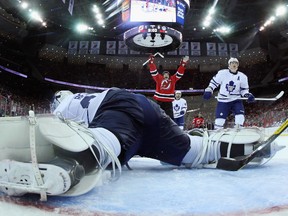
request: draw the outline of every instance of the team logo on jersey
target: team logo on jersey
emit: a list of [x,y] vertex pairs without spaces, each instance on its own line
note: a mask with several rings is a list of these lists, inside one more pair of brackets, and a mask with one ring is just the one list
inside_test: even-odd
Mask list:
[[229,93],[234,91],[236,87],[236,86],[233,81],[231,81],[227,84],[226,85],[226,89]]
[[180,109],[180,107],[177,103],[174,107],[175,112],[176,111],[179,111]]
[[168,80],[162,80],[161,85],[161,89],[165,89],[166,90],[170,89],[171,85],[171,80],[170,79]]

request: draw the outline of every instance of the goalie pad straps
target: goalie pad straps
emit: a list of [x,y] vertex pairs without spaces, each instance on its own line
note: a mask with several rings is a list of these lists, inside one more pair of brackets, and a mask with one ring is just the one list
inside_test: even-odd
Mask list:
[[207,131],[204,131],[203,136],[202,144],[202,148],[201,153],[197,155],[197,156],[193,162],[191,167],[195,167],[200,168],[204,165],[202,164],[208,164],[211,162],[211,155],[213,155],[212,158],[214,158],[216,159],[220,157],[218,149],[218,142],[214,142],[209,136]]
[[[228,146],[227,147],[227,152],[225,156],[224,154],[221,150],[221,156],[224,157],[231,158],[231,155],[234,148],[237,151],[239,151],[239,147],[238,149],[233,146],[234,145],[244,145],[243,154],[248,154],[253,151],[253,145],[257,143],[262,142],[264,139],[264,135],[263,131],[259,128],[254,127],[256,128],[235,128],[223,129],[218,132],[214,132],[216,133],[209,136],[209,142],[216,142],[220,144],[222,149],[222,145]],[[220,158],[216,158],[217,161]]]
[[[30,110],[29,113],[29,126],[30,144],[30,149],[32,166],[34,175],[38,186],[43,186],[44,183],[38,166],[36,151],[36,143],[35,132],[36,120],[34,111]],[[43,190],[40,190],[40,200],[43,201],[47,201],[47,195],[45,189],[41,189]]]
[[[211,168],[216,168],[216,163],[220,157],[225,157],[242,156],[251,153],[253,150],[253,145],[260,142],[264,140],[264,135],[260,128],[242,128],[240,129],[230,128],[228,129],[222,129],[215,131],[209,131],[205,130],[202,135],[203,137],[201,146],[198,152],[196,157],[192,163],[183,164],[187,167],[193,167],[200,168],[204,167]],[[193,138],[193,134],[189,133]]]

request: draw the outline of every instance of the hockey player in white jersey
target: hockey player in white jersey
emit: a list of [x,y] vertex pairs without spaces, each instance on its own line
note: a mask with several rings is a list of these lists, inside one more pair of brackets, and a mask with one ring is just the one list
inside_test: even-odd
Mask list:
[[179,127],[180,129],[184,130],[185,116],[187,109],[187,102],[184,98],[180,97],[182,96],[182,92],[178,90],[176,91],[175,92],[175,98],[173,102],[172,101],[173,111],[173,118],[175,122]]
[[219,71],[211,80],[209,84],[204,93],[203,98],[207,100],[211,98],[214,90],[220,86],[217,101],[218,99],[215,116],[216,116],[215,123],[215,129],[223,128],[226,120],[231,111],[235,116],[235,125],[242,127],[245,121],[245,117],[244,106],[242,100],[236,100],[242,97],[246,97],[248,102],[253,102],[256,98],[249,91],[248,79],[246,75],[238,70],[239,62],[237,58],[230,58],[228,62],[228,69],[223,69]]
[[[26,193],[40,193],[43,201],[47,195],[75,196],[83,194],[93,189],[99,180],[100,176],[110,167],[113,174],[121,173],[121,165],[125,164],[135,155],[151,158],[177,166],[184,166],[188,168],[199,168],[216,164],[217,160],[221,157],[233,158],[251,153],[256,146],[265,139],[263,130],[258,128],[246,128],[239,130],[202,131],[198,129],[187,133],[180,129],[176,123],[153,101],[140,94],[136,94],[115,87],[100,93],[81,93],[73,94],[68,91],[57,92],[53,103],[54,115],[42,115],[34,116],[32,110],[27,117],[8,117],[0,118],[0,191],[12,196],[22,195]],[[274,153],[273,148],[269,148],[261,157],[271,157]]]

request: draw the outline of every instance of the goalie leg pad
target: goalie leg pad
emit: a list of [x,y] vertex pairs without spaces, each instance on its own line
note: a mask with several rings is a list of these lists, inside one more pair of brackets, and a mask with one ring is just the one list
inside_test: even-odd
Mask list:
[[217,141],[229,143],[231,142],[234,144],[243,144],[256,143],[264,141],[265,136],[264,131],[264,129],[256,127],[248,127],[246,128],[239,128],[241,129],[235,128],[231,128],[218,130],[214,131],[210,131],[209,134],[210,139]]
[[254,145],[263,141],[265,137],[264,130],[260,128],[256,127],[251,127],[247,128],[240,128],[242,129],[234,128],[224,129],[215,131],[211,131],[209,135],[209,142],[216,142],[221,143],[220,148],[222,158],[223,157],[233,157],[246,155],[251,153],[254,149]]
[[[191,148],[185,156],[183,160],[183,164],[187,167],[195,167],[199,168],[204,167],[211,168],[215,168],[218,160],[222,157],[233,158],[239,157],[251,154],[254,150],[262,144],[265,138],[264,129],[262,128],[252,127],[250,128],[240,128],[220,129],[215,131],[199,130],[194,130],[188,131],[189,136],[191,140]],[[270,159],[274,156],[276,152],[284,148],[283,146],[278,146],[276,142],[272,142],[272,143],[266,146],[257,157],[252,160],[258,165],[263,164],[263,159]],[[201,142],[197,142],[196,137],[203,137]]]
[[[62,194],[69,190],[71,186],[72,186],[78,183],[80,178],[85,174],[83,172],[79,171],[79,167],[74,163],[72,161],[68,162],[64,160],[61,162],[57,159],[51,162],[58,165],[50,164],[38,164],[39,169],[43,180],[43,185],[38,185],[35,178],[32,165],[31,163],[26,163],[10,160],[2,160],[0,163],[0,191],[8,195],[13,196],[19,196],[23,195],[27,193],[40,193],[41,190],[45,190],[48,195],[57,195]],[[59,164],[63,167],[58,166]]]

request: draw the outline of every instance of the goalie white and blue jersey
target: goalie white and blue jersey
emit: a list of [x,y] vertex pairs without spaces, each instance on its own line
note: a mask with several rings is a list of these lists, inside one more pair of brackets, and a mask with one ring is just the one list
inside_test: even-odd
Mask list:
[[107,93],[107,91],[105,91],[101,93],[94,93],[90,94],[86,93],[79,93],[67,96],[60,104],[53,113],[57,115],[59,113],[62,117],[78,122],[84,122],[87,127],[89,124],[93,119],[100,105]]
[[241,97],[242,97],[247,93],[249,93],[249,87],[248,80],[247,76],[243,73],[239,71],[236,72],[238,73],[233,73],[228,69],[222,69],[212,78],[209,84],[208,88],[211,88],[213,91],[220,86],[220,88],[218,94],[218,101],[223,102],[230,102],[236,100]]

